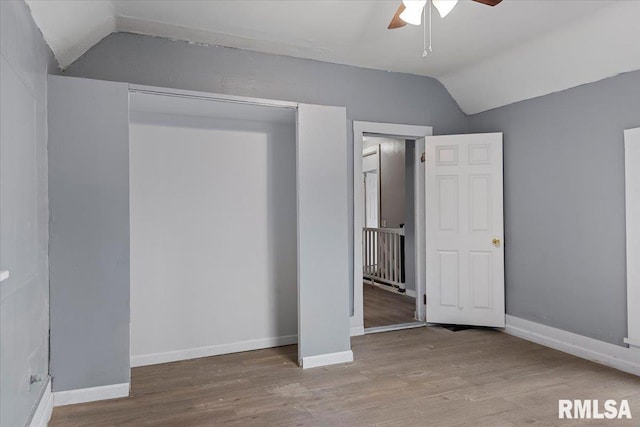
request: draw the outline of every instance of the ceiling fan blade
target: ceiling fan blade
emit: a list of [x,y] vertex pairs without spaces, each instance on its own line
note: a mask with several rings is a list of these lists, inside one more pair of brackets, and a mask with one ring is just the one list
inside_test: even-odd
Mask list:
[[394,29],[403,27],[407,25],[399,16],[405,10],[405,6],[402,2],[401,3],[388,26],[388,29]]
[[472,1],[476,1],[476,2],[491,6],[495,6],[501,2],[503,0],[474,0]]

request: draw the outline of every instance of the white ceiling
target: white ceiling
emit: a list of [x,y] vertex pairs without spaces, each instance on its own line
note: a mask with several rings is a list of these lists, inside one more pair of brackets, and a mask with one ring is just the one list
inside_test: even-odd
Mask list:
[[466,113],[474,113],[601,79],[622,72],[640,69],[640,25],[636,22],[640,12],[640,0],[505,0],[495,8],[463,0],[444,21],[434,14],[433,27],[433,54],[422,59],[423,28],[410,26],[395,30],[385,29],[400,1],[368,0],[239,0],[225,1],[155,0],[26,0],[38,25],[62,67],[66,67],[102,38],[114,31],[131,32],[331,62],[435,77],[445,85]]

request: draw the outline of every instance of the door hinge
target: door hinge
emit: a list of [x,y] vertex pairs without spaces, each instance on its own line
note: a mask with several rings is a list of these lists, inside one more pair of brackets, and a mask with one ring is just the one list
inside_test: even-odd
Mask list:
[[426,155],[424,151],[421,155],[421,159],[420,157],[421,163],[424,163],[426,160]]
[[426,294],[423,294],[423,304],[426,305],[427,303]]

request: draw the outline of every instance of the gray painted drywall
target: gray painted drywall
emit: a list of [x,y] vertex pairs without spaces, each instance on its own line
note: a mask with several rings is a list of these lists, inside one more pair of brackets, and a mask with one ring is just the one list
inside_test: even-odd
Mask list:
[[398,228],[405,223],[405,155],[405,144],[403,140],[398,140],[387,138],[375,138],[379,141],[380,147],[380,180],[381,182],[380,213],[381,227]]
[[[32,416],[48,381],[49,280],[48,261],[47,124],[47,71],[54,66],[53,58],[23,1],[0,1],[0,232],[0,270],[10,270],[10,278],[0,283],[0,426],[12,427],[27,425]],[[37,375],[42,381],[29,386],[30,375]]]
[[[178,41],[124,33],[114,33],[102,40],[65,71],[65,75],[174,88],[293,101],[314,104],[345,106],[347,110],[347,136],[348,176],[346,183],[349,199],[353,201],[353,143],[352,120],[384,122],[434,126],[434,134],[466,133],[466,117],[444,87],[436,80],[432,78],[353,67],[289,57],[258,53],[229,48],[197,45]],[[349,236],[353,233],[353,206],[349,206]],[[351,268],[353,255],[352,243],[349,243]]]
[[298,109],[298,118],[296,159],[297,215],[298,239],[297,244],[298,270],[298,352],[300,361],[309,356],[345,352],[351,349],[350,340],[349,307],[348,216],[349,199],[344,184],[347,174],[347,153],[343,150],[347,140],[344,130],[346,123],[346,112],[344,108],[301,104]]
[[128,84],[50,76],[48,84],[49,94],[49,195],[51,216],[50,229],[51,358],[50,365],[54,392],[129,382],[129,171]]
[[378,172],[381,183],[380,188],[380,210],[379,214],[381,227],[392,228],[399,228],[401,224],[405,224],[405,208],[406,172],[405,168],[406,158],[405,141],[401,139],[379,136],[366,136],[362,146],[363,151],[372,147],[379,147],[380,151],[380,167]]
[[506,301],[509,314],[621,346],[626,333],[625,222],[623,130],[640,126],[640,72],[633,72],[546,96],[514,104],[469,117],[469,129],[473,132],[504,132]]

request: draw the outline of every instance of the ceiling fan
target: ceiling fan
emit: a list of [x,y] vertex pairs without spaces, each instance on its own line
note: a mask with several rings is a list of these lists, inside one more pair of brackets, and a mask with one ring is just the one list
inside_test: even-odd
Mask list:
[[[427,4],[427,0],[403,0],[394,15],[387,29],[394,29],[403,27],[408,24],[416,25],[420,25],[421,21],[421,17],[426,4]],[[432,0],[433,5],[438,11],[441,17],[444,18],[454,8],[458,1],[459,0]],[[495,6],[503,0],[472,0],[490,6]]]

